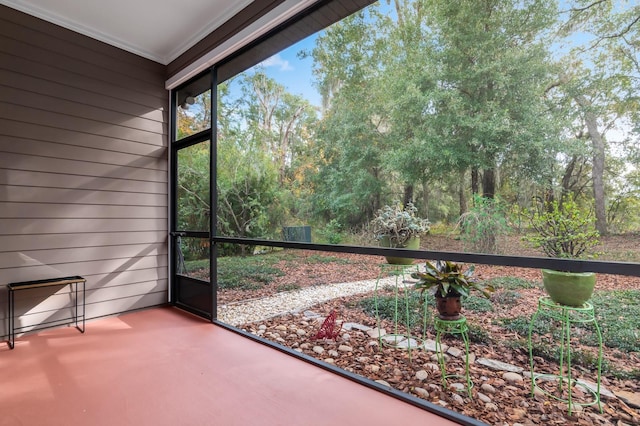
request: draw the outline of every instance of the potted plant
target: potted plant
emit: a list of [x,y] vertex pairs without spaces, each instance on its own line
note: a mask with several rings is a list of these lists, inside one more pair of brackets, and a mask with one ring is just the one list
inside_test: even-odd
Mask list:
[[[426,234],[430,228],[430,224],[428,220],[416,216],[417,208],[410,202],[404,207],[399,203],[392,207],[387,205],[378,210],[370,225],[375,238],[382,247],[418,249],[420,244],[420,236]],[[388,263],[405,265],[413,263],[413,259],[409,258],[393,257],[386,257]]]
[[437,261],[435,265],[429,262],[425,262],[425,272],[412,272],[412,278],[418,279],[414,287],[422,292],[428,291],[436,298],[436,305],[440,318],[446,320],[456,320],[460,318],[461,308],[461,296],[469,297],[471,290],[477,290],[485,297],[490,297],[490,293],[494,291],[493,287],[476,280],[473,276],[475,267],[473,265],[464,271],[461,265],[448,261]]
[[[560,202],[556,201],[545,203],[530,215],[531,226],[536,232],[523,238],[534,247],[539,248],[548,256],[557,258],[576,259],[583,257],[588,249],[598,244],[599,234],[595,228],[590,212],[581,209],[571,197]],[[564,305],[578,307],[583,305],[592,295],[596,281],[596,274],[591,272],[578,273],[543,269],[542,273],[545,290],[554,302]]]

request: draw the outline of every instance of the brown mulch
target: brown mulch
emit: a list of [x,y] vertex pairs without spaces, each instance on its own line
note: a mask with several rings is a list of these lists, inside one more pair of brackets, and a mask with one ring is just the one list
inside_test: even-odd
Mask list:
[[[274,278],[271,282],[263,284],[260,288],[247,290],[239,289],[224,289],[218,292],[218,303],[223,304],[235,303],[273,295],[281,289],[290,290],[336,283],[360,281],[375,278],[379,272],[381,261],[379,257],[345,253],[320,253],[308,250],[296,251],[296,260],[282,260],[272,266],[282,271],[282,275]],[[335,259],[338,261],[323,263],[316,260],[320,256]]]
[[[530,380],[525,377],[523,382],[513,384],[505,381],[501,374],[474,363],[471,369],[473,383],[472,398],[461,392],[456,398],[456,391],[442,387],[440,372],[431,370],[435,362],[434,354],[420,350],[408,351],[384,346],[378,347],[376,340],[355,329],[334,340],[313,341],[310,337],[320,328],[321,322],[306,318],[302,314],[294,315],[289,314],[256,324],[247,324],[242,328],[257,333],[261,325],[266,327],[263,336],[274,339],[277,335],[280,343],[373,380],[383,380],[395,388],[493,425],[513,424],[534,425],[560,424],[599,425],[640,425],[640,409],[630,407],[617,398],[603,399],[604,412],[600,413],[595,406],[587,406],[568,416],[566,404],[544,396],[530,397]],[[222,304],[273,294],[278,288],[305,287],[375,278],[379,272],[382,259],[372,256],[331,253],[326,255],[342,260],[323,263],[306,261],[317,252],[302,251],[297,262],[283,261],[275,266],[285,274],[259,290],[226,290],[219,293]],[[541,288],[517,289],[521,297],[515,305],[494,304],[494,311],[486,313],[466,312],[469,323],[485,331],[488,338],[471,342],[470,350],[477,358],[484,357],[511,363],[529,370],[529,356],[522,343],[528,337],[505,331],[496,319],[530,315],[535,311],[537,299],[544,294]],[[364,313],[357,303],[364,295],[336,299],[316,306],[311,309],[324,317],[334,309],[340,321],[353,322],[375,327],[376,319]],[[536,269],[481,265],[476,265],[476,275],[483,279],[498,277],[517,277],[532,281],[540,281],[540,271]],[[605,360],[617,371],[640,371],[640,353],[627,354],[605,347]],[[598,274],[597,289],[640,289],[640,278]],[[636,235],[629,238],[610,237],[601,244],[601,249],[635,255],[639,242]],[[640,393],[640,382],[603,376],[602,383],[610,390]],[[432,250],[462,251],[461,242],[448,238],[430,238],[427,243]],[[535,357],[536,372],[558,372],[558,364]],[[595,382],[595,370],[574,365],[574,375]],[[514,242],[509,251],[522,255],[541,255]],[[458,358],[450,357],[446,367],[452,371],[463,372],[463,364]],[[574,387],[574,400],[589,401],[589,396],[579,387]],[[448,335],[445,340],[448,345],[463,348],[460,341]],[[416,371],[426,370],[429,377],[425,380],[416,379]],[[481,402],[477,392],[482,392],[491,399],[490,403]],[[312,350],[314,346],[320,346],[326,350],[321,356]],[[494,387],[494,394],[480,388],[485,383]],[[389,331],[393,329],[393,325],[383,321],[381,326]],[[346,352],[338,350],[340,345],[351,346],[351,351]],[[430,327],[425,338],[436,339]],[[580,350],[594,350],[581,345]]]
[[[603,398],[603,413],[599,413],[596,406],[578,407],[570,417],[567,411],[567,405],[544,396],[531,397],[530,380],[525,377],[523,382],[513,384],[504,380],[502,372],[495,372],[474,362],[471,368],[471,379],[474,384],[471,399],[464,393],[459,393],[462,399],[455,397],[456,391],[443,387],[439,371],[434,369],[437,361],[433,353],[421,350],[410,351],[378,345],[378,341],[357,330],[344,331],[334,340],[315,340],[311,338],[319,329],[325,316],[334,310],[342,323],[353,322],[376,328],[378,320],[359,309],[357,303],[361,296],[353,296],[333,300],[313,307],[312,311],[323,316],[315,321],[300,314],[289,314],[258,323],[244,325],[245,330],[258,334],[261,326],[266,326],[263,336],[311,356],[372,380],[384,380],[392,387],[492,425],[514,424],[533,425],[561,424],[602,425],[640,425],[640,410],[629,407],[620,400]],[[469,323],[487,332],[489,338],[470,342],[470,352],[477,358],[490,358],[519,366],[529,372],[529,357],[526,348],[526,337],[513,332],[507,332],[491,319],[495,316],[509,316],[504,312],[481,313],[465,312]],[[619,371],[640,370],[640,354],[626,354],[605,347],[605,359]],[[622,391],[640,393],[640,383],[602,375],[602,385],[613,392]],[[595,369],[576,365],[574,360],[573,376],[596,383]],[[558,365],[535,356],[536,373],[558,373]],[[464,374],[464,365],[461,359],[448,357],[447,368],[449,373]],[[511,308],[514,316],[530,315],[534,309],[531,303],[521,303]],[[573,387],[573,401],[590,402],[592,397],[580,387]],[[523,301],[535,300],[544,293],[539,289],[520,290]],[[448,346],[465,349],[460,340],[446,335],[443,340]],[[395,325],[382,319],[380,327],[392,333]],[[420,380],[415,374],[422,369],[428,372],[428,378]],[[433,329],[428,326],[425,338],[435,340]],[[482,392],[492,400],[489,404],[481,401],[478,392]],[[480,387],[487,383],[496,390],[492,394]],[[584,351],[585,347],[574,343],[571,349]],[[325,351],[320,355],[313,350],[318,345]],[[413,335],[422,338],[422,330],[413,330]],[[342,344],[351,348],[347,353],[339,349]],[[397,331],[406,333],[401,325]],[[595,356],[594,348],[587,348]],[[518,347],[511,342],[521,342]],[[305,330],[301,337],[298,330]],[[449,385],[457,380],[450,379]]]

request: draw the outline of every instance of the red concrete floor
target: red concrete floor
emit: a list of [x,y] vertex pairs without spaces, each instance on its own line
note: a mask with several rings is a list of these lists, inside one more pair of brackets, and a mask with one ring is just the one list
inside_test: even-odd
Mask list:
[[435,426],[456,424],[436,415],[256,342],[173,308],[157,308],[88,322],[86,334],[81,334],[73,327],[42,331],[16,339],[16,349],[10,350],[3,342],[0,346],[0,425],[266,425],[374,425],[417,424]]

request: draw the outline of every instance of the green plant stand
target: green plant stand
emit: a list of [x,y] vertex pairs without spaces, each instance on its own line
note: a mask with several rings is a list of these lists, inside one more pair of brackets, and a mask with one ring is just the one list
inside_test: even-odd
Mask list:
[[[537,387],[548,396],[559,401],[567,403],[569,416],[572,414],[572,405],[588,406],[597,404],[602,414],[602,407],[600,399],[601,373],[603,352],[602,335],[595,317],[593,304],[586,302],[580,307],[573,307],[556,303],[546,296],[539,298],[537,310],[532,317],[529,326],[528,340],[531,378],[531,397]],[[595,390],[577,380],[572,381],[571,362],[571,324],[593,324],[598,340],[597,381]],[[535,320],[541,314],[560,322],[561,326],[559,374],[534,374],[534,365],[532,339],[532,332]],[[539,387],[536,382],[540,380],[558,380],[558,393],[562,396],[562,388],[567,382],[567,398],[555,395]],[[575,402],[572,398],[572,385],[578,385],[593,394],[594,400],[589,402]],[[566,378],[564,371],[564,361],[566,353]]]
[[461,336],[465,346],[465,376],[468,395],[471,399],[472,395],[471,390],[473,386],[470,378],[469,365],[469,342],[468,327],[466,317],[462,316],[456,320],[445,320],[436,316],[434,319],[434,325],[436,332],[436,354],[440,368],[443,386],[447,388],[447,378],[454,377],[462,377],[457,374],[447,374],[445,364],[445,357],[442,350],[441,339],[441,335],[444,333]]
[[[408,342],[407,349],[410,360],[412,349],[416,349],[423,344],[426,334],[427,321],[428,317],[426,313],[427,309],[426,296],[423,306],[423,311],[422,338],[411,334],[411,328],[409,324],[404,324],[406,331],[400,332],[399,327],[400,323],[399,316],[400,309],[404,309],[404,319],[410,318],[409,305],[409,299],[412,288],[412,281],[408,281],[406,277],[411,275],[411,273],[417,269],[417,265],[380,264],[380,273],[377,278],[374,290],[374,299],[377,327],[379,331],[381,327],[381,320],[379,312],[379,293],[381,280],[390,273],[395,277],[393,285],[394,289],[394,304],[393,333],[378,336],[379,344],[380,349],[384,345],[390,344],[389,339],[395,337],[392,342],[397,343],[405,340]],[[415,341],[417,345],[411,346],[411,340]],[[392,346],[397,347],[394,343]]]

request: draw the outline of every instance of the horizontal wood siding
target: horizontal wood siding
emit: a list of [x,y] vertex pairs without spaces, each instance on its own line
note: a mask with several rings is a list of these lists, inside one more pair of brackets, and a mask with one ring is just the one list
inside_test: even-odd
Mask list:
[[[86,307],[87,319],[167,303],[167,270],[168,94],[164,89],[166,67],[4,6],[0,6],[0,301],[6,301],[6,283],[78,275],[86,278]],[[30,327],[41,323],[62,320],[69,316],[73,300],[69,286],[16,292],[16,325]],[[0,302],[0,336],[6,336],[7,306]]]

